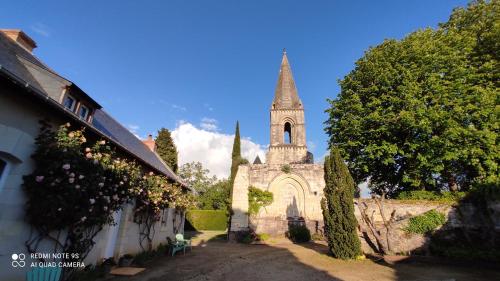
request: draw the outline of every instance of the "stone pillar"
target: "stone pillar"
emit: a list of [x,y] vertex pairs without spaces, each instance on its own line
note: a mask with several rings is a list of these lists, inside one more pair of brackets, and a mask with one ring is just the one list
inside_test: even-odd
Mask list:
[[248,222],[248,197],[249,175],[249,165],[239,165],[237,173],[234,182],[232,196],[232,213],[230,230],[230,237],[231,239],[231,234],[240,231],[244,231],[248,230],[249,223]]

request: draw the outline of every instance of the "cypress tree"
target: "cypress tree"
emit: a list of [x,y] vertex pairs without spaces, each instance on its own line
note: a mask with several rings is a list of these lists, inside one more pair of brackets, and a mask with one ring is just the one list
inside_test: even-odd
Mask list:
[[230,177],[230,181],[231,187],[232,187],[238,168],[239,164],[240,164],[242,159],[241,154],[240,139],[239,122],[237,121],[236,125],[235,134],[232,151],[232,159]]
[[356,232],[357,222],[354,213],[354,206],[353,201],[355,189],[355,184],[337,148],[332,148],[329,156],[325,157],[324,170],[325,185],[324,192],[324,197],[321,202],[323,213],[325,227],[325,235],[330,251],[335,258],[346,259],[353,259],[363,254],[361,253],[360,242]]
[[236,126],[232,152],[232,159],[230,175],[229,182],[229,186],[230,192],[227,205],[228,211],[228,232],[227,237],[229,241],[229,235],[231,230],[232,208],[232,201],[233,187],[234,181],[238,168],[238,167],[241,162],[241,153],[240,140],[239,123],[237,120]]
[[173,171],[173,172],[177,173],[178,167],[178,156],[176,147],[172,139],[171,134],[169,130],[165,128],[161,128],[158,132],[158,134],[155,140],[156,147],[156,151],[162,159]]

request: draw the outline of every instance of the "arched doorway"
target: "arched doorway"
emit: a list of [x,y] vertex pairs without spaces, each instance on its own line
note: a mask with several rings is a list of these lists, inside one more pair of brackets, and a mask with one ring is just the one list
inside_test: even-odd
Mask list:
[[307,183],[299,176],[294,174],[283,174],[276,177],[270,184],[268,190],[273,193],[273,203],[266,208],[265,212],[261,212],[260,217],[279,217],[283,219],[286,219],[290,217],[306,217],[305,198],[305,193],[308,189]]

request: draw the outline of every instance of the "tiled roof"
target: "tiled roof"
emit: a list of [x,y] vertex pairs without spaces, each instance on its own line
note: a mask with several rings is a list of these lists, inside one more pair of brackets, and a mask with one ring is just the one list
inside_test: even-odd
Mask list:
[[[54,100],[56,105],[64,109],[62,105],[57,101],[64,86],[76,86],[70,81],[64,78],[52,70],[32,54],[21,47],[16,43],[0,32],[0,71],[15,77],[23,82],[25,86],[35,89],[38,94],[50,97]],[[135,158],[147,164],[159,172],[176,181],[182,182],[180,178],[164,163],[158,155],[147,148],[139,139],[103,110],[98,108],[94,114],[92,124],[80,121],[86,125],[91,127],[123,148]],[[66,110],[62,110],[68,114],[74,114]]]

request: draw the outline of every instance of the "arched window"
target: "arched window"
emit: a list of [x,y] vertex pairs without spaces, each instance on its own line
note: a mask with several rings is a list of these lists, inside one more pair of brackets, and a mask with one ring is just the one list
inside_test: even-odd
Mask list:
[[291,124],[288,122],[286,122],[284,126],[284,143],[287,144],[292,144],[292,133]]

